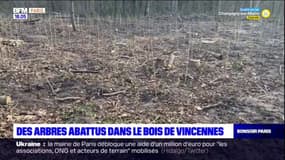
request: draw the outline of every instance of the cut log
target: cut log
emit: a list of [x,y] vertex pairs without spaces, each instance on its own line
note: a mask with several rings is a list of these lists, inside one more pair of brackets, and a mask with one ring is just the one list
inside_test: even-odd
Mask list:
[[175,57],[176,56],[172,53],[170,56],[169,62],[167,66],[168,70],[169,69],[173,68],[174,61]]
[[12,100],[10,96],[0,96],[0,105],[8,105],[12,103]]
[[189,59],[189,61],[194,63],[197,67],[200,67],[201,66],[201,62],[200,59]]

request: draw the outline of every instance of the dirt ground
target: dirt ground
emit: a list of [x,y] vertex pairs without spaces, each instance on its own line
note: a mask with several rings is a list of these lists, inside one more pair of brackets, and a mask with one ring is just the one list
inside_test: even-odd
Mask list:
[[50,18],[42,19],[34,24],[30,24],[1,20],[0,25],[0,81],[0,95],[10,95],[15,103],[11,105],[0,105],[0,137],[12,137],[12,123],[279,123],[284,121],[284,26],[264,20],[260,21],[217,21],[209,17],[165,17],[147,17],[139,19],[118,20],[102,19],[82,19],[77,26],[78,31],[73,32],[69,22],[63,18]]

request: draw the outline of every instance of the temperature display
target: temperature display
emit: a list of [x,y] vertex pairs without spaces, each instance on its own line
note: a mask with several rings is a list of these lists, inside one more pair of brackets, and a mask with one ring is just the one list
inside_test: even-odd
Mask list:
[[27,19],[28,18],[28,14],[13,14],[13,19]]

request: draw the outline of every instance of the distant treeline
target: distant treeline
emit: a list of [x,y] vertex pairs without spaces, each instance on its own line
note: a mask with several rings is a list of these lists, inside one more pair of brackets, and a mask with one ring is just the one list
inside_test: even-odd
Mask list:
[[[168,0],[164,1],[160,0],[105,0],[81,0],[79,1],[74,1],[75,15],[82,16],[95,16],[93,15],[101,16],[124,17],[131,16],[133,17],[153,15],[185,15],[196,14],[217,15],[219,11],[224,12],[230,12],[239,11],[240,7],[254,7],[267,8],[272,10],[273,17],[283,19],[284,15],[284,0],[238,0],[234,1],[228,0],[213,0],[209,1],[205,0]],[[71,1],[51,0],[32,0],[28,1],[16,0],[0,0],[0,14],[12,14],[12,7],[45,7],[49,13],[59,12],[63,14],[69,14]]]

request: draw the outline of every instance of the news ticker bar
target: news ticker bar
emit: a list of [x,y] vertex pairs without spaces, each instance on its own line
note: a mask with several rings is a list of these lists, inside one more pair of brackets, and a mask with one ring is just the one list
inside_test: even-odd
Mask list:
[[284,124],[13,124],[13,138],[18,139],[88,139],[233,139],[272,138],[284,139]]
[[20,159],[27,160],[47,160],[54,159],[67,160],[76,159],[80,160],[87,159],[111,160],[118,159],[167,159],[178,160],[183,159],[200,160],[204,159],[223,160],[284,160],[284,139],[241,139],[237,140],[233,139],[204,139],[200,140],[194,139],[31,139],[1,139],[0,144],[0,160]]

